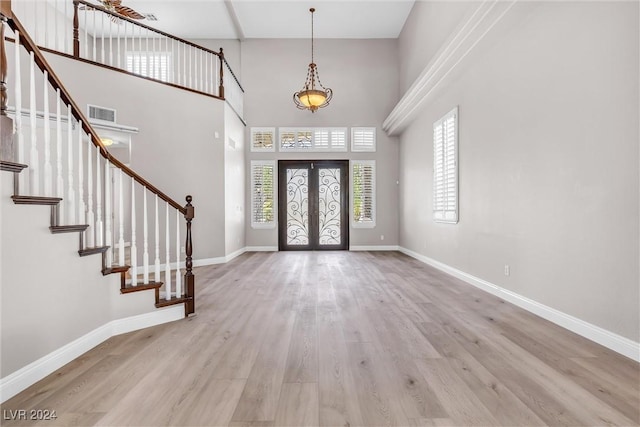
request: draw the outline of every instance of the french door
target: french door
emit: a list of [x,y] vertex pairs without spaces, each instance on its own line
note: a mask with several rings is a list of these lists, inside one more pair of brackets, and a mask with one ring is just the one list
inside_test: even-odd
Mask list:
[[348,160],[295,161],[279,160],[279,250],[343,250],[348,248]]

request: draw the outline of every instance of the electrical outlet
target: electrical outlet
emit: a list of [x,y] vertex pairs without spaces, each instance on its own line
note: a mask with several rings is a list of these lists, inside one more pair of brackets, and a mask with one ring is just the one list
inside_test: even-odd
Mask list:
[[504,275],[506,276],[510,276],[510,267],[509,265],[505,265],[504,268]]
[[380,240],[383,241],[384,239],[384,235],[380,235]]

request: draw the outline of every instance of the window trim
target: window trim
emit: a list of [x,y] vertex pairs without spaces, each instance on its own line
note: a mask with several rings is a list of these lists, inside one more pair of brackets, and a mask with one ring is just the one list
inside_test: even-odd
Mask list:
[[[250,206],[251,228],[254,229],[272,229],[276,228],[278,221],[277,214],[278,216],[277,179],[277,166],[275,160],[251,160],[250,165],[250,181],[251,185],[250,190]],[[254,166],[271,166],[273,170],[272,177],[273,220],[269,222],[255,222],[254,211],[254,191],[255,183]]]
[[[458,146],[459,144],[458,105],[456,107],[443,116],[433,124],[433,181],[432,204],[433,218],[434,222],[448,224],[457,224],[459,221],[459,164],[458,160],[459,152]],[[442,210],[436,210],[436,201],[438,188],[436,186],[437,179],[436,154],[437,149],[436,144],[436,132],[438,127],[443,126],[452,117],[454,121],[453,126],[454,139],[453,143],[454,157],[453,155],[454,168],[454,177],[455,183],[453,188],[455,196],[455,207],[453,211],[447,209],[448,201],[448,197],[444,195],[444,205]],[[446,171],[448,168],[445,160],[443,159],[443,173],[442,171],[443,192],[446,192]],[[442,149],[442,157],[446,156],[446,138],[443,128]]]
[[[350,167],[349,181],[350,189],[350,223],[353,228],[375,228],[377,221],[377,187],[376,180],[377,172],[375,160],[350,160]],[[355,199],[354,182],[354,169],[357,164],[365,166],[372,166],[372,217],[371,221],[356,221],[353,212],[355,206],[354,197]]]

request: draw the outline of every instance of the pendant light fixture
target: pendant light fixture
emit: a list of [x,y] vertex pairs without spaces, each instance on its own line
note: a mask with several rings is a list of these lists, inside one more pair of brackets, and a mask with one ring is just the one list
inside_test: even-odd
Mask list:
[[313,15],[316,8],[310,8],[311,16],[311,63],[309,64],[307,76],[303,89],[293,94],[293,99],[298,109],[309,110],[313,113],[319,108],[326,107],[329,103],[333,94],[332,90],[323,86],[320,81],[317,66],[314,61],[314,37],[313,24],[314,20]]

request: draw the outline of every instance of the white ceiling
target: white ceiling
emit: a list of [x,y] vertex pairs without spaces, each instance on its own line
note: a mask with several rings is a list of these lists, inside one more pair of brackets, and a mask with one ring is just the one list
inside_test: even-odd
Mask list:
[[314,36],[320,38],[397,38],[413,5],[414,0],[350,0],[346,1],[328,0],[287,0],[283,1],[263,0],[122,0],[123,5],[128,6],[141,13],[153,13],[159,20],[154,22],[142,21],[148,25],[177,36],[190,39],[281,38],[309,38],[311,17],[309,7],[315,7]]

